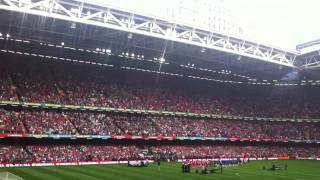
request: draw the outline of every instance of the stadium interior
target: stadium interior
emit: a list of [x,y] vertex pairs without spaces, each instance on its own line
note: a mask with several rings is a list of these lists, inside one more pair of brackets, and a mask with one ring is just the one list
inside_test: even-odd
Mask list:
[[194,159],[207,160],[235,159],[248,160],[265,160],[269,159],[298,160],[302,159],[320,160],[320,95],[320,70],[303,68],[306,57],[318,55],[314,52],[295,56],[294,68],[280,63],[274,63],[240,54],[163,39],[130,32],[28,13],[0,10],[0,167],[31,166],[46,164],[57,165],[63,163],[94,163],[121,162],[145,160],[167,162],[180,162]]

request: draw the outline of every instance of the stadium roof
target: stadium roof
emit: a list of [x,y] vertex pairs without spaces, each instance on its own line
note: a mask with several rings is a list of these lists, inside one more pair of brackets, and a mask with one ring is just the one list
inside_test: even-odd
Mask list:
[[164,18],[151,16],[147,16],[143,14],[138,14],[132,11],[124,10],[120,8],[108,7],[103,4],[99,4],[85,1],[73,0],[62,0],[58,1],[52,0],[6,0],[1,1],[0,8],[7,10],[14,11],[26,14],[30,14],[73,22],[78,23],[102,27],[141,35],[191,45],[238,55],[291,67],[295,67],[294,62],[297,52],[284,49],[249,40],[245,38],[212,30],[204,26],[197,27],[192,24],[181,23]]
[[[196,59],[210,61],[232,66],[237,63],[241,68],[245,67],[254,71],[259,71],[263,69],[278,69],[279,66],[295,67],[296,56],[300,53],[294,50],[290,50],[246,38],[242,32],[238,32],[231,28],[224,31],[217,29],[211,29],[206,25],[196,26],[195,24],[168,18],[138,11],[129,9],[125,6],[121,7],[116,7],[107,3],[112,1],[101,1],[93,0],[89,1],[73,0],[4,0],[0,2],[0,9],[10,10],[8,11],[1,11],[0,33],[15,33],[15,37],[21,37],[39,41],[64,41],[69,44],[79,45],[94,48],[103,46],[112,49],[113,52],[130,52],[139,53],[143,52],[159,58],[165,55],[173,59],[179,56],[183,58],[187,61]],[[125,0],[119,0],[118,5],[122,5]],[[152,4],[157,10],[161,9],[156,4]],[[234,22],[234,19],[231,18],[227,21]],[[234,27],[240,27],[237,23]],[[277,65],[272,67],[269,64]],[[200,16],[196,16],[197,21]],[[246,27],[243,32],[247,32]],[[256,63],[261,63],[258,67]]]
[[[295,50],[296,45],[319,38],[320,26],[316,23],[318,16],[317,12],[320,5],[320,1],[316,0],[308,0],[307,2],[303,0],[261,0],[257,1],[247,0],[163,0],[159,1],[155,0],[152,1],[148,0],[88,0],[85,2],[90,2],[97,3],[142,13],[146,15],[173,19],[182,22],[186,22],[194,24],[203,25],[202,19],[208,19],[209,16],[215,16],[221,21],[226,20],[231,23],[236,23],[237,27],[242,29],[240,34],[250,39],[262,42],[287,49]],[[228,32],[228,27],[224,32]],[[223,32],[224,28],[219,29]],[[214,21],[214,19],[209,20]]]

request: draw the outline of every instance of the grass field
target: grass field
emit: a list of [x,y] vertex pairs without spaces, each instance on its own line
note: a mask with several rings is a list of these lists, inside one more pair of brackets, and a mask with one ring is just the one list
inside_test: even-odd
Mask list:
[[[256,180],[254,179],[263,180],[304,180],[302,179],[311,180],[320,180],[320,161],[253,161],[245,165],[237,167],[232,167],[224,168],[223,174],[211,174],[205,175],[195,174],[193,169],[191,174],[182,174],[180,166],[182,164],[176,163],[161,163],[161,167],[160,171],[155,164],[151,164],[149,167],[141,168],[128,167],[125,165],[101,165],[79,166],[42,167],[22,168],[1,168],[0,171],[8,171],[21,177],[25,180],[38,180],[42,179],[47,180],[98,180],[106,179],[115,180],[161,180],[165,179],[180,180],[196,179],[203,180],[210,179],[243,180]],[[277,165],[281,166],[287,164],[288,166],[288,170],[278,171],[275,172],[271,171],[263,171],[262,166],[271,167],[273,162]]]

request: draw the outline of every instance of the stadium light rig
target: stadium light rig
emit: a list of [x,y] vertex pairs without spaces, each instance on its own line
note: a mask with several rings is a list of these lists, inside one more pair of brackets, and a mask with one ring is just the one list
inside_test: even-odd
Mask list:
[[[90,1],[76,0],[72,1],[68,0],[3,0],[0,3],[0,9],[10,11],[58,19],[66,21],[70,23],[70,28],[75,29],[78,24],[84,24],[96,26],[120,31],[127,32],[129,39],[136,34],[182,43],[205,48],[239,55],[285,66],[296,68],[295,64],[295,59],[299,52],[279,48],[245,38],[241,36],[231,35],[214,31],[211,29],[198,27],[194,27],[182,22],[173,22],[169,19],[151,16],[147,16],[141,13],[136,13],[125,11],[119,8],[110,7],[102,3],[98,3]],[[165,31],[168,29],[172,29],[172,31]],[[29,3],[20,3],[25,1]]]
[[[188,63],[188,66],[183,65],[179,65],[182,67],[196,69],[203,71],[209,71],[215,73],[223,74],[227,74],[231,73],[231,71],[227,72],[229,71],[223,69],[221,73],[220,71],[217,72],[213,70],[207,69],[193,67],[196,65]],[[52,47],[56,46],[55,47],[63,48],[62,47],[67,49],[83,51],[91,52],[91,51],[91,50],[78,49],[70,47],[64,46],[61,46],[61,43],[63,44],[65,42],[61,42],[59,45],[55,45],[50,43],[44,43],[40,42],[40,45],[43,45]],[[98,53],[103,54],[107,53],[107,55],[111,55],[111,49],[104,49],[96,48],[97,51],[92,51],[94,53]],[[135,58],[132,52],[130,59],[135,59],[144,60],[144,55],[136,55],[136,57]],[[156,58],[155,56],[154,60],[148,60],[146,61],[157,62],[161,64],[169,64],[164,62],[163,61],[162,59],[160,63],[160,60],[162,58]],[[123,52],[118,56],[130,58],[129,57],[130,53],[125,56],[125,53]],[[13,38],[16,41],[28,43],[31,43],[28,41],[20,40]],[[244,76],[235,74],[232,75],[236,76],[243,77],[248,79],[249,77]],[[40,58],[43,55],[39,55]],[[59,58],[62,60],[64,59]],[[12,53],[14,53],[13,50]],[[18,51],[17,54],[19,54]],[[6,50],[5,52],[7,52]],[[263,82],[262,84],[264,84]]]
[[161,64],[165,62],[165,58],[161,57],[159,60],[159,61]]
[[[21,55],[25,55],[29,56],[40,57],[45,59],[60,60],[69,61],[78,63],[82,63],[110,67],[114,67],[114,65],[110,64],[106,64],[98,63],[87,61],[80,60],[61,57],[52,56],[50,55],[46,55],[31,53],[8,50],[6,50],[2,49],[1,52],[18,54]],[[277,80],[273,80],[273,83],[267,82],[267,80],[263,80],[262,82],[258,82],[257,79],[249,79],[249,82],[248,81],[247,84],[256,85],[265,85],[286,86],[296,86],[300,85],[303,86],[310,85],[314,86],[316,85],[320,85],[320,80],[303,80],[300,82],[288,83],[290,82],[278,82]],[[203,77],[186,75],[182,74],[176,74],[168,72],[163,72],[145,69],[143,69],[132,67],[120,67],[122,68],[139,71],[148,72],[167,75],[176,76],[181,76],[181,77],[185,76],[191,78],[218,82],[222,83],[241,84],[245,83],[247,82],[238,81],[229,81],[218,79],[214,79]],[[224,72],[229,71],[227,70],[223,70]]]
[[[232,75],[248,79],[248,84],[261,85],[265,85],[286,86],[295,86],[302,85],[300,86],[311,85],[320,85],[320,80],[303,80],[300,82],[278,82],[278,80],[270,80],[270,82],[267,81],[269,80],[259,80],[248,77],[250,76],[245,76],[237,74],[232,74]],[[195,68],[193,64],[188,63],[188,66],[184,65],[179,65],[182,67],[196,69],[198,69],[202,71],[208,71],[221,74],[231,74],[232,72],[231,70],[223,69],[219,71],[212,70],[208,69],[199,68]],[[44,55],[38,55],[31,53],[15,51],[7,50],[4,49],[0,51],[2,52],[9,53],[13,53],[22,55],[29,55],[33,56],[44,57]],[[10,39],[8,38],[2,38],[2,40],[14,41],[26,43],[30,43],[30,41],[29,41],[18,39],[9,35]],[[167,64],[169,63],[165,63],[165,59],[158,58],[154,58],[154,61],[150,60],[146,60],[148,61],[157,62],[163,64]],[[60,47],[62,46],[52,44],[50,43],[44,43],[40,42],[40,45],[43,45],[53,47]],[[45,58],[54,59],[65,60],[70,61],[70,59],[66,59],[62,57],[58,58],[58,57],[45,56]],[[73,50],[78,50],[92,52],[94,51],[83,50],[85,49],[79,49],[65,46],[62,48],[65,48]],[[89,62],[84,61],[80,61],[78,62],[83,62],[91,64],[98,64],[99,66],[99,63]],[[104,49],[104,51],[109,52],[111,52],[111,49]],[[111,66],[113,65],[102,64],[105,66]],[[144,55],[140,55],[141,58],[144,58]],[[124,56],[124,52],[122,52],[122,57]],[[99,51],[103,49],[97,48]],[[127,52],[128,58],[130,54]],[[77,62],[77,60],[73,60],[73,62]],[[64,42],[59,43],[64,45]],[[138,57],[139,59],[139,55],[135,55]],[[237,82],[240,83],[245,83],[243,82]],[[133,57],[133,59],[137,59],[135,58]],[[206,80],[208,79],[203,79]],[[230,82],[225,82],[228,83]]]
[[75,29],[76,27],[76,23],[72,22],[70,26],[71,29]]

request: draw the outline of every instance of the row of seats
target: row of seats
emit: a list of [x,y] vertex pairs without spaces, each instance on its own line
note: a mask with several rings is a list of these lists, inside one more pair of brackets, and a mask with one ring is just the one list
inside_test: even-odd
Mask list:
[[233,120],[225,120],[221,119],[213,120],[199,118],[195,119],[183,117],[162,116],[128,115],[107,114],[101,113],[85,112],[67,111],[23,110],[17,111],[0,109],[0,132],[5,133],[54,134],[59,134],[104,135],[127,135],[150,136],[159,136],[214,137],[243,138],[271,139],[278,140],[320,140],[320,123],[310,122],[287,122],[255,121]]
[[292,158],[305,157],[303,158],[310,157],[315,158],[320,157],[320,147],[299,147],[267,146],[230,145],[200,145],[196,146],[192,145],[156,145],[152,146],[122,145],[109,145],[104,145],[27,145],[23,146],[5,145],[0,145],[0,163],[31,163],[66,162],[89,161],[108,161],[129,160],[152,159],[161,159],[172,160],[174,161],[180,159],[227,158],[258,158],[290,156]]
[[269,86],[266,89],[264,86],[228,85],[210,83],[205,81],[200,81],[149,74],[94,67],[83,65],[77,65],[66,63],[32,61],[4,60],[0,65],[0,100],[18,100],[28,102],[100,106],[119,108],[127,108],[201,113],[219,114],[240,116],[267,117],[302,118],[316,118],[320,117],[319,104],[319,97],[315,96],[316,88],[300,87],[279,87]]

